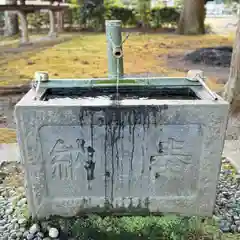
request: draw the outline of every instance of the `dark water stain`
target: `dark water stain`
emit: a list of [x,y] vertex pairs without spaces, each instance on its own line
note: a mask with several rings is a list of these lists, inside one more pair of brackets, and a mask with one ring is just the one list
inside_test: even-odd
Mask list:
[[150,159],[150,163],[153,164],[156,160],[155,156],[151,156]]
[[[161,106],[136,106],[132,107],[122,106],[95,107],[93,106],[80,108],[79,117],[79,121],[81,126],[88,124],[90,127],[91,143],[88,149],[88,159],[84,168],[87,170],[87,180],[90,181],[94,180],[94,175],[95,165],[93,157],[95,153],[94,146],[94,142],[95,126],[102,126],[104,129],[103,147],[104,155],[104,181],[105,201],[111,205],[114,199],[115,191],[115,184],[118,179],[118,175],[124,173],[124,164],[129,165],[128,174],[128,191],[131,192],[133,171],[134,171],[133,164],[136,149],[135,142],[137,125],[140,125],[144,128],[144,137],[150,124],[158,125],[162,120],[161,112],[168,110],[168,105],[163,105]],[[125,127],[128,129],[128,140],[130,144],[129,163],[124,163],[123,160],[126,156],[124,154]],[[160,141],[157,151],[162,152],[162,145]],[[83,147],[84,143],[83,142],[79,145]],[[154,162],[154,157],[149,160]],[[141,170],[144,171],[144,163]]]
[[[131,151],[130,162],[129,177],[129,189],[131,185],[132,187],[131,181],[133,174],[133,161],[134,157],[135,145],[135,134],[136,122],[136,118],[134,118],[134,124],[132,126],[132,134],[129,134],[132,136],[131,143],[132,148]],[[136,115],[133,109],[132,113],[135,117]]]
[[[92,146],[85,147],[86,141],[83,139],[77,139],[76,142],[78,146],[78,149],[82,149],[80,150],[85,154],[87,154],[87,159],[84,164],[84,167],[86,171],[87,175],[87,180],[88,182],[94,180],[95,176],[94,178],[95,165],[94,158],[95,149],[93,148],[93,144],[91,144]],[[91,138],[91,143],[93,143],[93,138]],[[93,130],[92,128],[91,134],[93,134]]]
[[155,179],[157,179],[161,176],[160,175],[159,173],[155,173]]
[[104,163],[105,173],[108,173],[109,173],[109,176],[108,176],[105,174],[104,182],[105,196],[105,201],[106,203],[108,192],[107,194],[108,178],[110,177],[110,173],[108,168],[107,161],[107,148],[108,146],[107,141],[108,137],[107,139],[108,135],[107,132],[108,128],[107,130],[107,125],[105,125],[105,134],[104,139],[105,137],[104,142],[104,161],[105,159]]
[[87,173],[87,180],[89,181],[94,180],[94,176],[95,164],[96,164],[93,160],[94,155],[95,151],[91,146],[88,146],[87,150],[88,154],[88,159],[85,164],[84,167],[86,169]]
[[109,178],[110,176],[110,172],[108,171],[105,172],[105,177]]
[[[144,133],[151,124],[158,124],[161,119],[159,119],[161,112],[168,109],[167,105],[162,106],[142,106],[132,107],[120,106],[122,107],[111,106],[107,108],[105,107],[82,107],[79,114],[79,119],[80,125],[85,125],[85,120],[90,118],[91,145],[88,149],[88,160],[85,167],[88,173],[87,178],[89,181],[94,179],[94,174],[95,164],[93,161],[93,156],[95,151],[93,146],[94,142],[94,125],[105,126],[104,148],[105,160],[105,173],[109,172],[110,173],[105,175],[105,192],[106,196],[108,195],[107,190],[107,186],[109,182],[109,177],[111,177],[111,184],[112,188],[111,193],[111,199],[113,199],[114,190],[113,188],[115,180],[115,172],[118,172],[120,167],[120,162],[119,141],[122,142],[124,141],[124,128],[128,126],[129,132],[128,138],[131,143],[131,148],[129,159],[129,191],[130,191],[132,175],[133,171],[133,163],[135,148],[135,139],[136,135],[135,133],[136,125],[140,124],[144,127]],[[161,154],[163,146],[161,142],[159,142],[158,150]],[[104,115],[96,118],[94,114],[100,112]],[[107,154],[109,149],[111,153],[111,159]],[[85,143],[84,141],[80,145],[82,148]],[[120,147],[123,151],[123,142]],[[121,171],[123,168],[123,163],[121,163]],[[123,160],[123,152],[121,158]]]
[[163,149],[162,142],[159,142],[158,145],[158,153],[163,153]]
[[115,161],[114,154],[114,147],[116,142],[115,141],[115,135],[116,125],[114,126],[110,125],[109,127],[111,132],[110,131],[111,137],[111,165],[112,169],[111,182],[111,202],[113,202],[114,194],[114,188],[113,190],[114,184],[115,171],[114,162]]

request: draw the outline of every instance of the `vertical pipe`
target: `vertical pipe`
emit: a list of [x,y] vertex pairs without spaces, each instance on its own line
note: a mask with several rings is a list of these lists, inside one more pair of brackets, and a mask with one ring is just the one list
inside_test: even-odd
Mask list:
[[108,77],[111,79],[117,79],[122,78],[124,74],[123,65],[123,56],[122,45],[121,25],[121,21],[119,20],[108,20],[105,22],[106,28],[107,47],[108,55]]

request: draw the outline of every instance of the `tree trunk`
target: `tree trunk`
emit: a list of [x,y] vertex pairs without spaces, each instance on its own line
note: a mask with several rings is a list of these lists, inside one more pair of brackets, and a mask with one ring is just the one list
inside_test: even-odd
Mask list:
[[231,104],[233,108],[238,107],[239,104],[240,106],[240,16],[239,18],[238,25],[236,35],[236,37],[233,50],[232,58],[231,62],[230,73],[228,81],[225,87],[223,95],[224,99],[231,103]]
[[177,31],[179,34],[190,35],[204,34],[205,32],[204,24],[205,16],[205,6],[204,4],[205,0],[184,0],[184,5],[180,18]]

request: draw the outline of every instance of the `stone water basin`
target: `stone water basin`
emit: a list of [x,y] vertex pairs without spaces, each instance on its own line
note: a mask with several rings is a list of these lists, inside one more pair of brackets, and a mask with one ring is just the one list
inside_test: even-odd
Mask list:
[[100,86],[102,87],[60,88],[55,87],[45,89],[42,93],[39,100],[33,100],[35,93],[31,89],[16,106],[16,119],[19,144],[23,164],[26,174],[27,191],[29,207],[32,216],[45,217],[50,215],[73,216],[90,213],[128,215],[160,214],[165,212],[207,216],[212,215],[215,200],[216,188],[221,162],[221,155],[227,121],[228,104],[220,98],[216,102],[212,99],[210,94],[200,86],[182,87],[119,86],[117,94],[115,86]]

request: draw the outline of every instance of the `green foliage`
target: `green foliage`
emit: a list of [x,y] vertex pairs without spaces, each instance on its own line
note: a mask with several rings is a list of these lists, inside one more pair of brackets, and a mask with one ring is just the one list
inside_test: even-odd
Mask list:
[[79,1],[77,0],[71,0],[70,3],[71,3],[70,8],[75,8],[80,6]]
[[84,1],[84,2],[80,7],[80,22],[87,28],[93,28],[96,30],[102,30],[104,27],[104,23],[105,9],[103,0],[96,0],[94,1]]
[[151,15],[151,0],[138,0],[136,6],[135,5],[136,11],[136,17],[140,20],[144,27],[149,27],[150,23]]
[[205,24],[205,32],[211,34],[209,33],[213,33],[213,32],[211,24]]
[[[136,25],[137,22],[141,22],[144,27],[152,27],[156,28],[160,27],[165,24],[171,24],[176,25],[179,17],[179,12],[174,8],[162,7],[161,4],[151,10],[150,8],[151,4],[151,0],[135,0],[130,3],[135,7],[132,9],[124,5],[121,0],[103,0],[81,1],[81,3],[77,0],[70,0],[72,5],[65,17],[68,23],[73,24],[78,24],[87,29],[93,29],[97,31],[100,30],[104,30],[105,24],[105,20],[110,19],[114,20],[118,19],[122,21],[123,25]],[[48,13],[40,13],[36,14],[29,14],[28,17],[29,24],[39,31],[43,25],[49,25]]]
[[104,2],[98,1],[98,3],[89,4],[91,3],[86,3],[81,6],[80,15],[80,22],[87,28],[92,28],[101,30],[104,29],[105,19],[111,19],[115,20],[117,19],[122,20],[123,24],[125,25],[130,24],[134,24],[135,20],[135,16],[133,11],[132,10],[127,8],[122,4],[120,0],[105,0]]
[[151,26],[155,28],[161,27],[162,25],[166,24],[177,25],[178,22],[180,17],[180,13],[174,8],[170,7],[158,8],[160,7],[156,7],[151,10]]
[[104,0],[104,5],[106,8],[110,8],[115,7],[124,8],[125,7],[121,0]]
[[238,12],[240,5],[239,6],[240,1],[239,3],[234,2],[234,4],[233,2],[231,7],[232,11],[234,14],[238,14]]
[[49,25],[49,18],[48,13],[44,12],[38,12],[36,13],[32,13],[27,15],[28,24],[34,28],[38,33],[42,27],[48,25]]
[[182,10],[184,3],[184,1],[182,0],[175,0],[174,5],[175,3],[175,7],[178,11]]
[[3,21],[4,19],[4,12],[0,12],[0,21]]
[[[202,237],[204,233],[201,227],[201,222],[199,218],[190,218],[192,219],[178,217],[169,215],[171,216],[157,217],[150,216],[148,217],[107,217],[103,218],[96,216],[92,216],[86,219],[79,219],[75,221],[71,228],[71,234],[75,239],[88,240],[86,239],[97,240],[117,240],[126,239],[130,240],[145,239],[152,239],[156,240],[160,239],[169,240],[197,239],[199,238],[192,238],[196,236]],[[206,239],[212,239],[210,238],[203,238]]]
[[231,5],[233,3],[239,3],[239,0],[223,0],[223,4],[224,3],[228,5]]
[[72,23],[76,24],[80,24],[81,22],[80,23],[80,18],[81,10],[79,6],[71,9],[72,13],[71,12],[72,16],[71,14],[72,20],[71,18]]
[[135,15],[133,11],[133,10],[123,7],[116,6],[112,6],[108,8],[107,8],[105,12],[106,13],[105,16],[106,19],[117,20],[121,20],[124,26],[125,25],[130,24],[130,25],[135,23],[136,21]]
[[69,3],[71,3],[70,8],[65,12],[68,14],[64,14],[65,22],[72,24],[80,24],[80,15],[81,5],[79,0],[70,0]]

